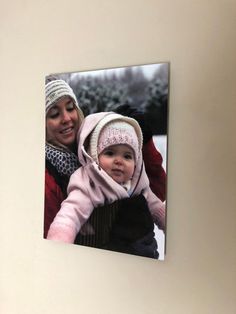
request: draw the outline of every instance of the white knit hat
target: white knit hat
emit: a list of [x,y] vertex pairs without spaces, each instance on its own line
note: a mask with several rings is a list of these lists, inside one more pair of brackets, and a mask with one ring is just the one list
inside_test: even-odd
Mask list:
[[46,114],[51,107],[53,105],[61,99],[66,96],[69,96],[73,101],[78,111],[79,116],[82,121],[84,117],[84,116],[79,106],[75,95],[72,89],[64,80],[58,79],[59,80],[54,80],[47,83],[45,87],[46,101]]
[[91,135],[90,140],[89,152],[92,158],[98,163],[98,157],[101,152],[108,147],[113,145],[124,144],[130,146],[133,150],[135,154],[135,160],[137,161],[139,157],[142,147],[142,140],[143,142],[142,132],[139,125],[137,121],[131,118],[117,114],[111,114],[106,116],[101,120],[99,122],[93,131]]

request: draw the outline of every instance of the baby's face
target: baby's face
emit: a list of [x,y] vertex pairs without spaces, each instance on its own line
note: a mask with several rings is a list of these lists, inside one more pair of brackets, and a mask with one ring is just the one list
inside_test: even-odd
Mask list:
[[131,147],[124,144],[120,144],[118,145],[114,145],[109,147],[102,151],[102,153],[98,156],[99,162],[100,167],[110,176],[118,183],[121,184],[126,182],[132,178],[134,172],[135,164],[134,153]]

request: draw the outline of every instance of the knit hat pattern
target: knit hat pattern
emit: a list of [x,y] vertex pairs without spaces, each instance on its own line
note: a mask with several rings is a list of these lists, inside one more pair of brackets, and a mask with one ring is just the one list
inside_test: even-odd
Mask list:
[[132,148],[135,154],[135,160],[137,161],[141,151],[142,147],[142,132],[137,121],[131,118],[115,114],[112,114],[107,116],[102,120],[98,123],[91,135],[89,152],[92,158],[98,163],[98,157],[104,150],[110,146],[114,145],[123,144],[127,145]]
[[114,121],[116,122],[111,122],[103,128],[100,134],[98,142],[98,146],[97,153],[98,155],[109,146],[120,144],[125,144],[131,147],[134,151],[136,156],[138,155],[138,141],[137,136],[134,129],[131,125],[126,122],[120,121]]
[[46,114],[51,107],[53,105],[57,102],[64,97],[69,96],[73,101],[78,111],[81,120],[83,120],[84,116],[80,108],[75,95],[72,89],[64,80],[58,79],[59,80],[54,80],[47,83],[45,87],[46,101]]

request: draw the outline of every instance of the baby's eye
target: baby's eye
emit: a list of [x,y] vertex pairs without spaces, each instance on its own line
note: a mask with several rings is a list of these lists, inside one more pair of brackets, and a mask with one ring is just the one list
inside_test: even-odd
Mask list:
[[125,159],[132,160],[133,159],[133,155],[131,154],[125,154],[124,157]]
[[109,150],[105,150],[107,151],[104,151],[104,155],[109,156],[113,156],[114,155],[113,151]]

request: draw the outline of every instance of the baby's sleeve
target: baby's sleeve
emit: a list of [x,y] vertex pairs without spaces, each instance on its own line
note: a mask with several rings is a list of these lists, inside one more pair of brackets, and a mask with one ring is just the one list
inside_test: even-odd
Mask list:
[[149,188],[145,191],[144,195],[148,203],[149,209],[153,218],[155,224],[161,229],[165,232],[165,221],[166,215],[165,204],[154,194],[150,188]]
[[91,214],[93,209],[93,205],[91,199],[84,183],[84,179],[81,173],[80,168],[71,176],[68,188],[68,197],[62,202],[61,207],[50,227],[48,232],[47,239],[63,242],[70,243],[74,243],[76,236],[83,224],[87,221]]

